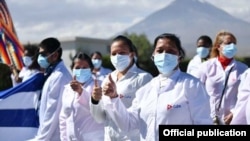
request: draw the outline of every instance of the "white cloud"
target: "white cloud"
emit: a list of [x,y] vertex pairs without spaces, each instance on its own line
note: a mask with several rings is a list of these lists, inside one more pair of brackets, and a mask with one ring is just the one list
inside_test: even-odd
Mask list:
[[221,8],[232,15],[246,21],[250,22],[250,1],[248,0],[206,0],[210,3],[218,7],[219,8]]
[[[10,11],[20,40],[23,42],[34,40],[38,41],[47,36],[65,37],[76,36],[81,36],[101,38],[108,38],[113,35],[140,21],[147,16],[156,11],[164,7],[168,4],[174,0],[171,0],[121,0],[117,1],[111,0],[45,0],[40,1],[28,0],[6,0],[8,6]],[[203,0],[223,9],[234,16],[250,22],[250,0]]]
[[120,31],[126,28],[127,24],[119,23],[120,22],[106,23],[94,23],[96,24],[90,23],[84,23],[80,21],[76,21],[74,22],[61,24],[59,25],[48,23],[43,23],[35,26],[29,27],[22,27],[16,26],[19,31],[19,38],[23,43],[32,42],[38,42],[44,38],[52,36],[59,38],[71,38],[77,36],[89,37],[106,39],[107,38],[112,36],[118,31]]
[[[76,22],[75,21],[74,26],[67,26],[63,25],[56,31],[52,32],[52,34],[57,35],[61,35],[58,37],[81,36],[95,37],[102,38],[106,38],[111,36],[118,30],[124,29],[123,28],[127,25],[124,25],[120,23],[111,23],[113,24],[107,23],[98,23],[94,24],[88,23],[84,24],[80,22]],[[105,36],[102,35],[106,34],[105,35]]]

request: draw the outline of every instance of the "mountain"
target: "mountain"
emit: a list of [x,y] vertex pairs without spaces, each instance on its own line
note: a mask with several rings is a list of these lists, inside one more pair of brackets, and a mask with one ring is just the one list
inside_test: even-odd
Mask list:
[[147,35],[148,39],[152,42],[156,36],[165,32],[174,33],[181,38],[182,45],[186,51],[187,57],[191,57],[195,54],[196,42],[197,38],[201,35],[205,34],[210,36],[214,40],[217,33],[221,30],[226,30],[231,32],[237,37],[238,56],[250,56],[250,52],[248,48],[250,44],[250,23],[247,22],[233,16],[211,4],[204,1],[198,0],[176,0],[171,3],[165,7],[153,13],[138,23],[130,27],[122,32],[142,34],[143,33]]

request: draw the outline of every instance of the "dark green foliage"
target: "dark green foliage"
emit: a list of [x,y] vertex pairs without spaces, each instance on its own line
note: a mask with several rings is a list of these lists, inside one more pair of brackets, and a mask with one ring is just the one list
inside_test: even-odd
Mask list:
[[102,57],[103,61],[102,63],[103,67],[112,69],[113,71],[114,69],[114,68],[110,60],[110,55],[106,55]]
[[247,64],[249,68],[250,66],[250,57],[236,57],[236,61],[237,60],[241,62],[246,64],[246,66]]
[[12,83],[11,74],[12,73],[9,66],[6,64],[0,63],[0,91],[5,90],[12,87]]
[[185,59],[181,61],[179,65],[180,70],[184,72],[186,72],[188,64],[190,60],[191,59]]
[[158,75],[158,71],[153,62],[151,59],[152,54],[153,52],[153,48],[150,42],[145,34],[142,34],[138,35],[135,33],[127,34],[129,33],[124,33],[125,37],[126,36],[133,42],[137,49],[138,55],[138,64],[140,68],[150,73],[154,76]]

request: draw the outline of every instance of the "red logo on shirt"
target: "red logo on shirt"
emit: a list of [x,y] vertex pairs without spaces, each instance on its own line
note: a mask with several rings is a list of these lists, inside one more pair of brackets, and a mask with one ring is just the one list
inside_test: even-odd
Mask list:
[[175,108],[181,108],[181,105],[177,104],[171,105],[172,104],[167,104],[167,110],[169,110]]
[[169,104],[167,106],[167,110],[170,110],[173,106]]

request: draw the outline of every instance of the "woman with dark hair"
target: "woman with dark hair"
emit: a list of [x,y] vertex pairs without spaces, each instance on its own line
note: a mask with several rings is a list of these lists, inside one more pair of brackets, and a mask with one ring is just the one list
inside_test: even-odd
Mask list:
[[102,54],[98,51],[95,52],[90,55],[90,56],[94,67],[92,71],[93,75],[94,73],[94,78],[95,76],[98,80],[103,81],[106,76],[110,73],[112,72],[112,70],[104,67],[102,65],[103,61],[102,63]]
[[69,141],[73,140],[78,141],[104,141],[104,125],[96,122],[90,113],[89,102],[91,95],[92,91],[96,85],[100,85],[100,81],[92,79],[92,75],[93,65],[89,56],[84,53],[80,52],[74,56],[71,68],[73,72],[73,80],[68,84],[65,87],[62,98],[62,106],[59,118],[60,122],[60,137],[61,141]]
[[[105,78],[102,84],[109,83],[109,77],[112,77],[117,88],[118,97],[119,97],[126,108],[130,108],[132,101],[135,97],[135,92],[141,87],[148,83],[152,78],[151,74],[141,70],[137,66],[134,59],[135,53],[134,46],[131,40],[125,36],[119,35],[113,39],[110,49],[110,56],[111,62],[115,69],[109,76]],[[125,132],[116,126],[115,122],[107,115],[105,110],[102,110],[102,104],[95,105],[91,105],[92,114],[98,122],[105,122],[105,141],[113,141],[117,140],[122,141],[126,140],[127,141],[139,141],[139,131],[135,129],[128,132]],[[92,101],[97,104],[100,99],[93,98]],[[92,94],[95,95],[95,93]]]
[[[160,73],[157,77],[154,78],[148,83],[136,91],[135,98],[131,106],[127,109],[119,97],[119,89],[113,76],[109,76],[109,82],[104,85],[103,89],[103,93],[96,93],[91,97],[96,101],[103,104],[103,108],[121,130],[126,132],[135,129],[140,129],[140,141],[159,141],[159,125],[182,124],[212,124],[212,120],[210,117],[209,98],[202,83],[194,77],[186,73],[180,71],[179,66],[179,62],[185,57],[185,53],[181,45],[180,39],[173,34],[165,33],[155,38],[154,45],[153,60]],[[128,87],[126,90],[129,91]]]
[[14,86],[19,83],[27,80],[36,74],[42,71],[37,61],[38,55],[38,47],[34,46],[25,46],[24,49],[24,55],[22,59],[24,64],[24,66],[19,73],[15,73],[19,71],[17,70],[13,70],[16,68],[12,67],[10,68],[12,68],[13,76],[13,82]]

